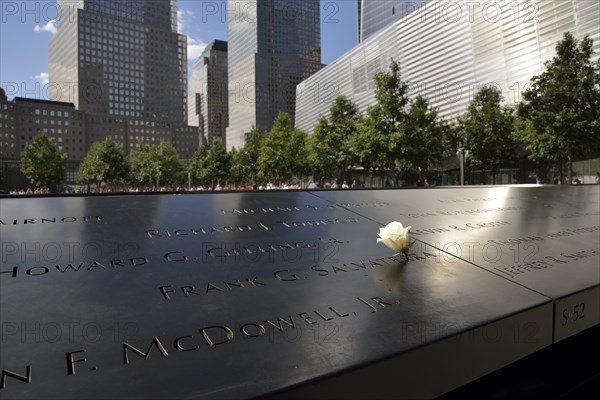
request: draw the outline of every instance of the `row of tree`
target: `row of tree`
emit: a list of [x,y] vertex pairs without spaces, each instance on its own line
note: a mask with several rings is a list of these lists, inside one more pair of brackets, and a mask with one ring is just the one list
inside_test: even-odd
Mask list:
[[[456,127],[439,118],[424,97],[418,96],[413,102],[407,99],[407,85],[399,79],[398,63],[392,62],[390,72],[376,74],[378,104],[368,109],[366,117],[360,114],[356,105],[341,95],[333,104],[329,117],[321,117],[311,138],[304,132],[294,128],[290,116],[284,113],[279,115],[270,131],[263,132],[255,128],[248,134],[246,146],[228,153],[219,139],[215,139],[210,147],[201,145],[189,162],[182,162],[173,146],[167,142],[156,145],[141,144],[127,157],[118,143],[108,138],[103,141],[93,143],[77,172],[77,181],[82,184],[152,186],[184,184],[190,175],[192,183],[211,187],[221,184],[245,185],[253,183],[287,182],[309,176],[325,179],[335,175],[346,181],[349,168],[359,164],[368,171],[393,178],[401,171],[426,171],[437,166],[461,144],[470,149],[473,156],[481,161],[482,168],[493,170],[497,165],[510,159],[512,152],[511,130],[512,116],[509,109],[500,109],[500,93],[494,87],[484,87],[479,91],[466,114],[460,118]],[[22,156],[24,174],[37,186],[47,186],[59,183],[63,180],[66,157],[44,134],[39,134],[26,147]],[[462,141],[456,136],[459,130],[463,132]]]
[[[255,128],[249,133],[244,147],[227,152],[220,140],[216,139],[210,147],[200,146],[190,161],[180,161],[174,148],[167,141],[155,146],[140,144],[127,158],[118,144],[109,139],[93,144],[79,168],[77,181],[87,184],[121,184],[146,185],[183,184],[190,177],[194,184],[209,186],[221,184],[279,183],[310,176],[320,179],[338,176],[345,181],[351,166],[361,166],[368,172],[396,180],[399,174],[413,171],[421,173],[439,167],[445,158],[465,149],[468,154],[467,164],[487,173],[493,173],[502,167],[513,167],[521,154],[539,165],[556,164],[562,179],[565,161],[572,176],[572,159],[582,156],[596,156],[600,151],[600,62],[592,63],[593,43],[588,36],[580,42],[567,32],[556,48],[556,56],[545,64],[545,72],[532,78],[530,86],[522,95],[523,101],[515,106],[504,106],[501,92],[494,86],[480,87],[464,114],[451,121],[440,119],[425,97],[419,95],[411,101],[408,96],[409,84],[401,80],[399,64],[392,59],[389,72],[379,72],[374,76],[376,104],[368,108],[364,116],[348,98],[341,96],[335,100],[328,117],[320,117],[311,137],[294,127],[289,115],[281,113],[268,133]],[[39,135],[23,151],[23,172],[34,184],[47,186],[61,181],[66,159],[44,135]]]

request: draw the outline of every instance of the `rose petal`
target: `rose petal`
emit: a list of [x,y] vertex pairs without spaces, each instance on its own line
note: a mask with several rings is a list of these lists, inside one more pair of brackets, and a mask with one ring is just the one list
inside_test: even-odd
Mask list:
[[388,247],[396,251],[400,251],[400,249],[395,242],[389,239],[384,239],[379,241]]
[[410,248],[411,244],[410,232],[411,226],[404,227],[401,222],[393,221],[386,225],[384,228],[380,228],[378,235],[377,243],[382,243],[388,247],[392,248],[393,250],[405,252]]

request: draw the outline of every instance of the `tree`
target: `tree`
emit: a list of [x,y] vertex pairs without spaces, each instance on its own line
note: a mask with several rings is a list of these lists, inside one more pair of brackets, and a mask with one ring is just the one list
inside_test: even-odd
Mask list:
[[129,173],[129,167],[125,156],[121,147],[114,141],[107,137],[103,142],[94,142],[81,164],[77,172],[77,181],[84,184],[89,184],[94,183],[100,186],[102,182],[112,185],[125,183]]
[[342,180],[346,180],[347,170],[356,158],[353,148],[350,141],[350,137],[356,132],[358,124],[361,118],[357,106],[344,96],[338,96],[330,110],[330,116],[327,118],[321,116],[312,136],[308,142],[309,150],[308,155],[310,164],[315,171],[321,174],[325,177],[331,176],[336,169],[340,171]]
[[593,54],[593,41],[588,35],[579,43],[571,33],[567,31],[556,47],[556,56],[551,60],[546,62],[544,72],[532,78],[530,87],[522,94],[523,100],[518,109],[519,116],[532,122],[530,129],[524,129],[519,132],[519,138],[525,142],[533,160],[555,159],[558,163],[561,183],[563,179],[563,161],[568,161],[569,182],[573,175],[572,162],[574,157],[588,153],[597,154],[600,150],[598,138],[600,131],[600,61],[594,63],[590,60]]
[[157,147],[142,143],[138,143],[138,146],[129,154],[130,174],[130,178],[133,183],[139,185],[151,185],[157,182],[160,177],[160,163],[158,159]]
[[386,137],[377,128],[372,118],[366,118],[357,125],[357,129],[350,139],[351,144],[359,163],[365,170],[365,172],[372,172],[378,170],[382,173],[382,179],[385,170],[389,163],[387,152],[390,145],[386,141]]
[[246,139],[246,144],[241,148],[239,150],[234,148],[230,154],[231,158],[230,177],[235,183],[250,183],[255,184],[259,174],[258,165],[258,160],[260,153],[260,148],[262,141],[265,137],[265,133],[259,129],[253,126]]
[[409,102],[408,95],[409,85],[400,79],[400,65],[392,59],[389,72],[378,72],[374,77],[376,87],[375,94],[376,104],[368,108],[366,120],[360,126],[350,140],[363,167],[368,170],[373,169],[380,170],[383,176],[386,170],[395,171],[396,161],[405,142],[402,138],[405,132],[404,125],[408,117],[406,107]]
[[256,183],[256,179],[259,175],[258,162],[262,142],[266,134],[261,130],[253,126],[246,139],[246,144],[239,150],[239,154],[234,162],[232,154],[232,173],[238,177],[238,182],[251,182],[252,184]]
[[258,160],[259,174],[263,179],[277,182],[288,181],[295,175],[300,175],[305,172],[307,164],[307,152],[306,143],[307,137],[306,133],[293,128],[291,119],[289,115],[285,113],[280,113],[276,119],[272,128],[262,141]]
[[469,105],[466,113],[459,118],[460,146],[470,152],[471,163],[475,163],[479,165],[484,175],[484,182],[487,183],[487,171],[496,172],[500,166],[508,164],[513,161],[516,145],[512,137],[512,126],[514,121],[513,110],[508,107],[501,107],[502,97],[500,90],[493,86],[483,86],[478,91]]
[[30,182],[37,187],[42,187],[46,188],[52,185],[56,185],[62,182],[65,173],[67,158],[66,154],[60,151],[52,141],[42,132],[33,137],[32,141],[26,144],[21,156],[21,171]]
[[206,178],[211,185],[219,184],[228,177],[230,165],[230,158],[222,142],[221,138],[215,137],[210,148],[209,149],[204,160],[205,164],[204,163]]
[[204,145],[200,145],[194,154],[188,166],[188,171],[195,183],[199,183],[202,185],[208,184],[208,181],[206,165],[206,159],[208,152],[208,148]]
[[140,143],[136,149],[132,151],[129,158],[131,171],[131,178],[134,183],[140,185],[148,185],[152,184],[159,187],[161,182],[169,184],[176,183],[181,180],[184,168],[178,157],[176,150],[170,143],[166,141],[157,146]]
[[167,141],[162,141],[157,149],[157,154],[159,162],[159,175],[157,179],[157,187],[159,184],[159,180],[167,184],[179,184],[183,179],[184,167],[178,155],[177,151],[171,143]]
[[244,147],[238,150],[234,147],[229,154],[230,158],[229,180],[236,184],[243,184],[245,185],[253,181],[253,177],[250,172],[251,167],[249,154],[247,152]]
[[426,98],[419,95],[411,103],[406,120],[398,138],[396,155],[398,167],[402,170],[411,170],[418,171],[430,169],[440,164],[445,156],[449,155],[445,131],[449,129],[447,124],[437,119],[437,110],[431,108]]

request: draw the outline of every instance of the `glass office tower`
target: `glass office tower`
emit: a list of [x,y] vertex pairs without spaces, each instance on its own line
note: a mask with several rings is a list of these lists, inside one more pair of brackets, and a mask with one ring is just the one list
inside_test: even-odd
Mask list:
[[187,121],[186,97],[187,93],[187,37],[177,33],[177,13],[175,0],[132,1],[128,0],[85,0],[77,2],[69,0],[58,0],[61,11],[57,34],[52,38],[49,47],[49,76],[50,80],[49,95],[52,100],[73,102],[81,112],[119,116],[166,119],[183,123]]
[[274,120],[280,112],[286,112],[294,118],[296,101],[296,86],[321,68],[320,23],[320,0],[304,0],[300,2],[292,2],[288,0],[229,0],[227,5],[228,10],[229,120],[226,140],[228,149],[241,147],[245,142],[246,136],[253,126],[267,131],[271,128]]
[[196,61],[192,69],[192,75],[190,81],[190,95],[188,99],[188,124],[192,126],[198,126],[204,140],[211,146],[215,137],[221,138],[225,145],[225,135],[228,122],[228,72],[227,41],[215,40],[206,47],[202,54]]
[[86,113],[86,133],[90,144],[108,136],[121,143],[127,153],[140,142],[157,144],[165,140],[172,142],[184,158],[198,146],[198,128],[187,127],[187,37],[177,33],[177,0],[56,0],[59,9],[58,30],[49,43],[49,81],[48,96],[51,100],[74,103],[79,111]]

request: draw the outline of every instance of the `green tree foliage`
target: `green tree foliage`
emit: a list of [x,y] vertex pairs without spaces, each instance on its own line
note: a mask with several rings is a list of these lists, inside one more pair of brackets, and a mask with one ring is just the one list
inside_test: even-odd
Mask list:
[[160,170],[159,179],[157,179],[157,187],[159,184],[159,180],[165,184],[175,185],[181,183],[183,179],[184,168],[183,164],[179,158],[177,151],[171,143],[163,140],[158,147],[157,152],[159,160]]
[[[253,126],[252,130],[249,133],[247,137],[246,142],[244,149],[249,155],[253,161],[253,164],[256,164],[259,156],[262,142],[265,136],[265,132]],[[257,173],[256,169],[252,172]]]
[[336,165],[335,160],[337,153],[336,142],[335,144],[331,143],[331,126],[327,117],[319,116],[318,122],[314,129],[312,136],[308,140],[307,144],[309,152],[308,159],[309,163],[309,167],[314,175],[325,178],[333,175]]
[[409,102],[408,95],[409,85],[400,79],[400,65],[392,59],[389,72],[378,72],[374,77],[376,87],[375,94],[376,104],[368,108],[366,120],[359,127],[351,139],[351,143],[362,166],[368,170],[379,170],[382,174],[386,171],[394,171],[397,158],[402,154],[401,150],[404,145],[405,122],[407,121],[408,115],[406,108]]
[[411,103],[404,127],[400,132],[397,144],[397,150],[396,154],[398,167],[402,170],[411,170],[415,171],[428,170],[440,164],[445,156],[449,155],[447,150],[449,149],[445,134],[449,129],[448,124],[437,120],[437,110],[431,108],[426,98],[419,95]]
[[234,149],[231,153],[231,158],[230,177],[233,182],[239,184],[254,184],[259,174],[258,165],[258,160],[262,141],[265,136],[265,133],[254,126],[246,138],[246,143],[240,150]]
[[248,152],[243,147],[240,149],[233,148],[229,154],[230,156],[230,161],[229,180],[234,183],[239,185],[240,184],[246,185],[253,182],[254,175],[252,174],[251,170],[255,168],[251,163],[251,158]]
[[194,182],[206,186],[214,186],[234,177],[231,175],[231,160],[233,156],[237,157],[238,150],[234,149],[231,155],[227,153],[220,138],[215,138],[211,146],[209,147],[202,145],[197,149],[188,166],[188,170],[193,178]]
[[227,177],[228,181],[229,181],[237,185],[241,183],[245,184],[247,183],[245,178],[244,169],[246,163],[244,158],[243,147],[238,150],[237,148],[233,147],[229,153],[230,161],[230,166],[229,173]]
[[182,179],[183,165],[179,159],[175,148],[168,142],[162,142],[159,146],[154,146],[140,143],[136,149],[132,151],[129,158],[131,171],[130,176],[133,183],[139,185],[155,185],[159,187],[161,183],[166,184],[172,184],[180,182]]
[[194,154],[188,166],[188,171],[191,175],[192,179],[195,184],[207,185],[209,182],[206,165],[206,160],[208,153],[208,148],[204,145],[200,145]]
[[556,56],[551,60],[546,62],[544,72],[532,78],[530,87],[522,94],[523,100],[518,109],[519,116],[532,122],[518,131],[518,137],[525,142],[532,160],[539,161],[550,159],[557,160],[562,181],[562,166],[564,161],[568,161],[569,177],[573,175],[572,162],[575,157],[582,155],[592,155],[600,153],[600,142],[598,138],[600,131],[600,61],[593,63],[591,59],[593,53],[593,40],[587,36],[580,42],[568,31],[556,47]]
[[59,184],[63,181],[66,167],[67,156],[57,148],[55,144],[47,137],[45,133],[40,133],[33,137],[32,141],[26,144],[21,155],[21,171],[30,182],[37,187],[47,187]]
[[350,142],[360,165],[364,168],[366,172],[374,172],[378,169],[382,174],[389,162],[385,153],[388,149],[388,144],[384,135],[374,127],[373,118],[366,118],[357,125],[357,129],[350,139]]
[[346,174],[348,169],[356,158],[350,141],[350,137],[355,134],[359,122],[361,118],[357,106],[344,96],[338,96],[330,110],[330,116],[327,118],[321,116],[313,134],[308,142],[309,154],[309,163],[315,172],[324,177],[330,177],[337,169],[342,174],[342,180],[346,180]]
[[115,142],[108,137],[103,141],[93,143],[81,164],[77,172],[77,182],[87,184],[96,183],[99,187],[102,182],[112,185],[125,183],[129,173],[129,167],[125,156],[121,147]]
[[273,127],[265,137],[263,138],[258,159],[259,174],[263,179],[272,181],[278,184],[283,181],[290,181],[294,175],[300,175],[305,172],[307,165],[307,147],[306,145],[307,137],[306,133],[293,128],[292,122],[290,116],[285,113],[280,113],[276,119]]
[[213,142],[206,155],[204,167],[207,181],[214,186],[217,184],[223,183],[229,175],[230,163],[230,156],[227,152],[220,138],[214,138]]
[[512,127],[514,120],[512,108],[500,106],[503,100],[500,90],[493,86],[483,86],[478,91],[469,105],[466,113],[459,117],[458,128],[460,132],[460,146],[464,149],[469,151],[471,163],[479,165],[484,175],[484,179],[487,179],[486,172],[496,172],[502,165],[510,165],[514,158],[516,145],[512,137]]
[[456,153],[456,151],[460,148],[462,139],[460,129],[456,120],[450,121],[443,119],[439,121],[440,128],[444,133],[444,139],[446,146],[446,157]]
[[137,147],[129,154],[130,174],[131,182],[137,185],[149,185],[158,184],[160,177],[160,164],[157,152],[157,146],[153,146],[143,143],[139,143]]

